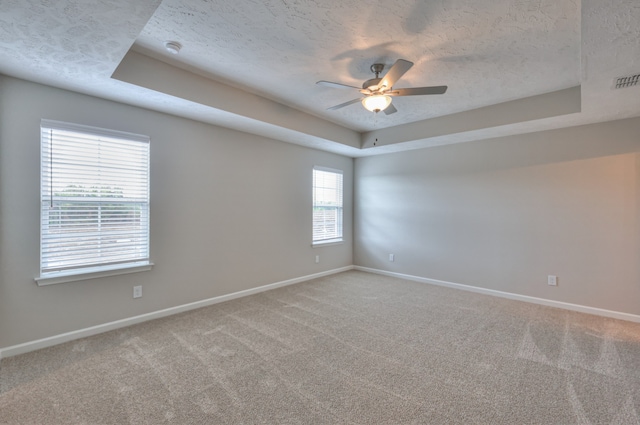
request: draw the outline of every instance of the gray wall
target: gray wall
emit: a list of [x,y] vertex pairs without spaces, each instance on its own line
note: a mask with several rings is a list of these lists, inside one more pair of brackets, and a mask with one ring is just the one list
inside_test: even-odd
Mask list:
[[[354,263],[359,266],[628,313],[640,315],[640,212],[640,118],[606,123],[357,159],[355,167],[354,224]],[[547,286],[547,275],[558,275],[558,287]],[[388,261],[389,253],[395,254],[395,262]]]
[[[352,208],[353,159],[221,128],[7,77],[0,76],[0,348],[13,345],[263,285],[352,265]],[[155,265],[152,271],[38,287],[33,279],[39,271],[39,126],[41,118],[57,120],[149,135],[151,140],[151,258]],[[320,248],[311,248],[311,178],[314,164],[345,170],[345,244]],[[143,298],[132,300],[132,286],[143,284]],[[315,255],[321,255],[320,264],[314,264]]]
[[[640,118],[359,159],[352,159],[32,83],[0,76],[0,348],[238,291],[354,264],[378,269],[640,315]],[[151,255],[156,267],[147,272],[39,287],[33,281],[39,266],[39,124],[41,117],[149,135],[151,139]],[[319,248],[311,248],[311,171],[314,164],[345,170],[345,244]],[[144,297],[133,301],[132,285],[143,284]],[[546,286],[548,274],[559,275],[559,287]],[[395,262],[388,262],[388,253],[395,253]],[[315,255],[321,255],[321,264],[314,264]],[[355,198],[351,190],[355,178]]]

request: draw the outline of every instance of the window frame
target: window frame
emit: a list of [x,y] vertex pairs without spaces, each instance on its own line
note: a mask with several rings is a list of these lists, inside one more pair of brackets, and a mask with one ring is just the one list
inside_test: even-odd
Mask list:
[[[76,281],[150,270],[153,265],[150,259],[150,136],[64,122],[42,119],[40,125],[40,211],[39,218],[40,241],[39,276],[34,279],[39,286],[65,282]],[[44,249],[45,245],[44,238],[49,235],[48,228],[51,219],[50,210],[45,208],[45,203],[48,199],[55,200],[53,183],[45,184],[46,175],[51,176],[52,163],[45,163],[53,157],[52,150],[59,156],[62,151],[55,151],[55,147],[50,147],[51,139],[47,140],[45,136],[47,130],[76,133],[78,139],[85,138],[87,143],[96,142],[107,148],[116,149],[117,139],[127,143],[138,143],[146,146],[141,149],[142,156],[137,162],[132,162],[142,170],[135,173],[135,189],[142,189],[143,196],[136,201],[125,195],[120,202],[113,201],[99,190],[101,200],[90,199],[97,195],[84,195],[78,201],[66,199],[68,195],[58,195],[58,202],[68,201],[73,205],[85,205],[77,208],[96,207],[100,213],[105,206],[120,209],[124,206],[135,205],[142,208],[137,214],[138,226],[142,231],[142,239],[129,245],[131,256],[113,261],[103,261],[102,253],[93,256],[91,261],[77,264],[47,267]],[[102,230],[103,222],[108,222],[110,218],[104,218],[102,213],[96,216],[98,231],[92,233],[97,241],[104,241],[109,234]],[[86,175],[90,179],[97,174],[105,172],[104,165],[88,162]],[[78,181],[69,180],[69,184],[86,183],[84,174]],[[63,173],[74,170],[73,165],[61,169]],[[63,230],[59,235],[68,235],[70,230]],[[130,227],[125,227],[125,231],[131,232]],[[77,152],[71,152],[75,160]],[[98,179],[100,188],[103,180]],[[125,166],[121,161],[115,164]],[[73,141],[76,145],[83,142]]]
[[[334,244],[340,244],[344,242],[344,170],[315,165],[317,166],[313,166],[312,175],[312,247],[331,245]],[[327,207],[316,204],[316,191],[317,187],[316,182],[316,171],[322,172],[326,172],[340,175],[340,183],[341,187],[336,189],[339,193],[339,205],[328,208],[333,208],[337,211],[336,228],[336,236],[334,237],[323,239],[316,239],[315,222],[315,209],[319,207]]]

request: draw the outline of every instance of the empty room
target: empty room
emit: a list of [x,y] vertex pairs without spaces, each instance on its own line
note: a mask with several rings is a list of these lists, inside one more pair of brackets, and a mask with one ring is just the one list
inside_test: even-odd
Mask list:
[[640,4],[635,0],[401,0],[381,2],[300,0],[0,0],[0,424],[640,424]]

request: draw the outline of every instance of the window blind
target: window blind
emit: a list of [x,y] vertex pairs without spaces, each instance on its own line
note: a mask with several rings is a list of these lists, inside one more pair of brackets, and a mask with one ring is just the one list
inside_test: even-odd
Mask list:
[[78,272],[134,263],[142,264],[149,260],[149,137],[45,120],[41,121],[41,276],[57,272]]
[[343,232],[343,175],[342,171],[321,167],[314,167],[313,172],[313,230],[312,241],[315,243],[324,243],[342,240]]

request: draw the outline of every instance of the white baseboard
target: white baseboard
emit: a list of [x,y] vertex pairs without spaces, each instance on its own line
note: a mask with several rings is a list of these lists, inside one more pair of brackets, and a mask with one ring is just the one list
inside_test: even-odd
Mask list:
[[450,282],[426,278],[359,266],[354,266],[355,270],[363,271],[377,274],[400,278],[413,281],[458,289],[510,299],[574,311],[601,316],[633,322],[640,323],[640,315],[631,314],[592,307],[552,300],[517,294]]
[[70,341],[144,322],[204,307],[285,286],[291,285],[353,269],[354,265],[331,270],[262,286],[237,292],[165,309],[128,318],[90,327],[4,348],[0,348],[0,359],[25,353],[49,347]]

